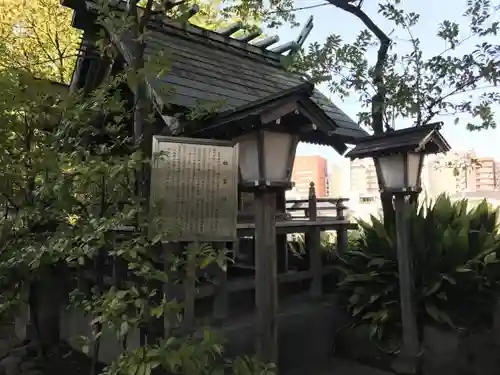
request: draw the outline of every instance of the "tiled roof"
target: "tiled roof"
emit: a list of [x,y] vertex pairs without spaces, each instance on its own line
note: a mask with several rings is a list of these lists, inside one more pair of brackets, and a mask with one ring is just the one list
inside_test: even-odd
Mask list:
[[[170,103],[189,108],[194,108],[202,102],[216,103],[220,111],[237,108],[279,92],[298,86],[307,81],[298,74],[288,72],[277,62],[258,54],[217,42],[207,43],[207,39],[185,33],[181,36],[171,26],[164,26],[160,31],[154,30],[147,37],[147,55],[152,57],[162,53],[169,57],[171,64],[171,70],[161,77],[155,78],[150,82],[155,92],[162,92],[162,88],[172,87],[175,92],[158,95],[166,103]],[[367,135],[362,129],[342,111],[316,89],[311,99],[339,126],[338,134],[356,138]]]
[[[170,68],[161,76],[150,77],[148,81],[154,101],[162,110],[170,105],[174,105],[188,109],[193,109],[205,104],[213,111],[220,112],[239,109],[253,102],[301,85],[308,80],[304,76],[288,71],[283,64],[287,57],[271,49],[254,44],[192,25],[187,22],[181,23],[165,16],[160,16],[147,23],[148,32],[146,38],[146,57],[154,59],[161,54],[169,60]],[[368,134],[364,130],[318,90],[314,90],[311,98],[337,126],[330,134],[338,135],[339,141],[346,142],[353,141]],[[94,0],[63,0],[65,5],[77,11],[82,9],[82,5],[93,12],[97,9]],[[130,56],[130,40],[122,35],[115,42],[125,57]],[[125,10],[125,2],[117,0],[114,5],[119,9]]]
[[450,147],[439,131],[442,123],[433,123],[421,126],[397,130],[371,136],[359,139],[357,146],[345,155],[350,158],[377,156],[385,153],[388,149],[392,152],[399,150],[423,147],[431,153],[449,151]]

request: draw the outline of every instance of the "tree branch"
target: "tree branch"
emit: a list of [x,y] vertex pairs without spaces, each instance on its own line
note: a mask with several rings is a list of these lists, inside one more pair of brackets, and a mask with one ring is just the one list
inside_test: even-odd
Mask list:
[[329,3],[347,12],[352,14],[362,21],[367,28],[379,39],[380,44],[377,55],[377,60],[374,68],[373,83],[376,88],[376,92],[372,99],[372,128],[375,133],[384,133],[383,116],[385,108],[386,90],[384,86],[384,69],[388,56],[388,51],[392,40],[382,31],[360,7],[351,4],[344,0],[328,0]]
[[153,0],[148,0],[142,16],[138,26],[138,30],[140,34],[143,34],[146,26],[152,14]]
[[422,57],[419,46],[417,41],[414,37],[410,27],[404,19],[403,25],[407,32],[410,38],[411,43],[413,48],[413,52],[415,57],[414,63],[415,63],[416,76],[416,80],[415,85],[416,86],[417,116],[416,126],[421,126],[423,114],[422,113],[422,94],[421,90],[422,78]]
[[15,211],[19,211],[19,209],[18,205],[15,204],[9,195],[4,192],[0,193],[5,197],[8,203],[15,209],[17,210]]
[[[436,98],[427,105],[426,109],[429,114],[427,116],[422,122],[422,125],[426,124],[438,113],[432,109],[441,103],[448,98],[455,95],[465,92],[469,91],[467,87],[472,85],[481,79],[479,77],[474,77],[466,81],[456,87],[451,91],[437,98]],[[469,90],[473,92],[473,89]]]

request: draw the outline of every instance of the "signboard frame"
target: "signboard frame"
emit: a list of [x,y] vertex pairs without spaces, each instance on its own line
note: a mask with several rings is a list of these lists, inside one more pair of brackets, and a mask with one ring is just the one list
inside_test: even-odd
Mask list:
[[[163,200],[168,208],[174,206],[178,209],[169,210],[173,217],[182,217],[177,210],[181,209],[175,204],[176,198],[167,193],[174,191],[184,194],[183,198],[192,203],[194,198],[189,198],[189,193],[181,189],[193,191],[195,182],[186,184],[180,174],[176,174],[178,186],[173,183],[169,185],[167,180],[168,191],[160,192],[160,179],[169,179],[158,170],[162,168],[157,164],[162,162],[155,160],[161,152],[165,152],[165,145],[176,145],[191,146],[191,152],[211,147],[212,152],[220,155],[222,149],[231,148],[231,153],[229,163],[223,179],[228,185],[226,189],[215,188],[213,184],[218,183],[221,175],[216,173],[212,181],[203,181],[204,191],[198,190],[197,203],[206,199],[209,205],[199,206],[194,203],[187,206],[195,207],[193,218],[187,217],[181,218],[180,222],[188,223],[191,218],[200,224],[200,209],[203,214],[214,218],[218,224],[218,218],[217,213],[220,209],[217,204],[209,204],[210,197],[205,196],[210,190],[216,202],[221,203],[224,198],[229,200],[228,207],[234,206],[234,213],[229,210],[223,211],[222,215],[227,214],[222,227],[216,223],[214,233],[197,232],[193,230],[185,229],[182,233],[176,234],[175,232],[168,236],[169,240],[183,242],[234,242],[237,238],[238,192],[239,171],[238,166],[238,147],[236,142],[219,140],[154,135],[152,149],[153,161],[151,171],[151,195],[150,200],[152,204],[158,199]],[[207,168],[202,171],[206,173],[214,164],[208,158],[202,159],[192,159],[198,162],[198,167],[202,164]],[[199,151],[198,155],[208,155]],[[179,168],[185,168],[185,165]]]

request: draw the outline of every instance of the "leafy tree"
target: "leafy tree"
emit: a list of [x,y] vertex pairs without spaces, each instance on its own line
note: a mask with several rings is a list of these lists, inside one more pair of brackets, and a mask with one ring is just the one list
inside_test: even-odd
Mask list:
[[[438,55],[427,57],[421,46],[421,41],[413,30],[419,21],[421,15],[405,11],[400,0],[391,0],[379,3],[379,13],[405,33],[412,47],[406,52],[372,21],[362,8],[362,4],[355,1],[331,0],[331,4],[359,18],[367,28],[361,31],[353,44],[342,44],[339,35],[332,35],[323,46],[313,43],[306,52],[304,58],[305,65],[319,78],[327,77],[332,91],[344,97],[354,92],[358,95],[362,108],[371,108],[360,113],[360,121],[376,133],[393,128],[393,118],[407,118],[412,120],[415,126],[420,126],[436,120],[440,116],[447,115],[459,116],[464,113],[472,115],[475,121],[466,125],[470,131],[497,127],[491,106],[498,103],[500,98],[494,91],[499,78],[498,71],[500,47],[494,43],[499,24],[494,18],[494,9],[489,0],[470,1],[463,14],[468,24],[468,30],[461,30],[457,21],[443,20],[437,27],[436,34],[446,47]],[[472,50],[460,54],[460,45],[476,36],[479,41]],[[374,66],[371,63],[370,48],[375,42],[379,45]],[[479,92],[473,99],[464,98],[461,94]]]
[[37,77],[49,79],[60,82],[69,82],[76,60],[80,35],[78,31],[71,26],[71,11],[61,6],[58,0],[25,0],[21,2],[13,0],[0,0],[0,69],[10,69],[14,67],[28,71]]
[[[15,68],[28,71],[37,77],[65,83],[69,83],[74,69],[82,33],[71,25],[72,14],[71,10],[60,5],[60,0],[25,0],[21,2],[13,0],[0,0],[0,69]],[[195,5],[200,9],[190,20],[191,23],[209,29],[215,29],[226,26],[240,19],[237,14],[219,11],[219,2],[188,1],[181,5],[179,14],[185,14],[189,8]],[[243,20],[247,28],[256,27],[259,22],[258,18],[247,18]],[[162,11],[161,2],[155,2],[155,11]],[[146,6],[147,1],[141,1],[138,6]]]
[[[298,68],[307,71],[320,82],[327,82],[332,92],[342,97],[354,94],[358,96],[362,109],[359,114],[359,121],[375,134],[393,130],[395,119],[410,119],[416,127],[439,120],[441,116],[455,116],[455,124],[460,123],[460,116],[467,114],[474,119],[466,125],[468,131],[495,128],[494,106],[500,102],[496,87],[499,81],[500,47],[495,39],[499,24],[494,18],[495,9],[489,0],[469,0],[463,14],[469,28],[463,31],[457,21],[443,20],[437,27],[436,34],[447,48],[433,56],[426,55],[422,48],[420,39],[413,30],[419,21],[421,15],[405,11],[400,0],[380,1],[378,12],[395,26],[392,35],[396,30],[405,33],[412,47],[408,50],[403,49],[382,30],[363,9],[363,1],[327,0],[330,4],[358,18],[367,27],[360,31],[354,43],[344,43],[334,29],[324,44],[312,43],[297,63]],[[391,198],[382,195],[384,215],[390,222],[393,217]],[[464,42],[470,42],[475,36],[478,42],[474,47],[463,52],[460,48]],[[374,44],[379,44],[376,56],[370,55]]]
[[[272,367],[259,363],[251,358],[225,359],[220,339],[207,329],[201,338],[184,329],[178,314],[184,309],[184,305],[163,295],[162,286],[181,283],[189,267],[201,268],[215,262],[222,265],[226,261],[224,252],[216,251],[209,246],[189,247],[180,254],[161,254],[161,244],[169,240],[169,231],[162,230],[162,220],[146,202],[149,167],[156,156],[147,153],[145,128],[152,120],[145,94],[144,75],[155,73],[145,60],[143,38],[145,24],[153,12],[153,1],[148,1],[140,15],[136,8],[136,2],[130,2],[127,21],[109,9],[100,16],[116,21],[116,27],[127,28],[136,35],[135,61],[123,74],[107,78],[90,92],[68,92],[68,87],[37,78],[36,74],[58,78],[52,70],[33,70],[8,60],[0,71],[0,138],[2,142],[0,149],[0,209],[0,288],[2,313],[7,311],[21,301],[30,301],[33,321],[44,350],[51,350],[53,342],[45,334],[57,326],[42,327],[37,320],[37,305],[32,298],[39,287],[51,279],[71,290],[70,307],[83,308],[92,318],[93,335],[85,341],[85,346],[97,359],[102,331],[108,327],[123,344],[123,354],[105,370],[105,374],[149,374],[160,369],[175,374],[221,374],[229,371],[235,374],[272,374]],[[166,317],[172,332],[169,338],[159,337],[150,325]],[[110,286],[104,281],[105,261],[113,258],[118,276]],[[142,345],[137,349],[127,348],[127,338],[132,329],[140,329]],[[113,50],[104,39],[100,51],[103,58],[114,59]],[[131,85],[136,99],[129,103],[124,87]],[[89,291],[84,286],[88,270],[93,274],[92,287]],[[150,236],[148,229],[152,226],[160,230],[156,236]],[[54,290],[54,307],[58,306],[58,293]],[[97,365],[94,360],[90,374],[97,373]],[[157,264],[165,264],[165,268],[158,268]]]

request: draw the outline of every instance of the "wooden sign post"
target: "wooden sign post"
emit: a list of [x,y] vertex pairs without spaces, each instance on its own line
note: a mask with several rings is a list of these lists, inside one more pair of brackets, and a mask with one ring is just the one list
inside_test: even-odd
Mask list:
[[[233,142],[175,137],[153,136],[153,154],[154,158],[151,180],[151,202],[156,205],[155,210],[161,216],[161,226],[153,226],[151,235],[166,231],[169,243],[164,244],[164,251],[185,251],[184,247],[190,242],[199,250],[201,243],[216,243],[217,249],[237,240],[238,184],[238,148]],[[187,252],[187,264],[181,277],[183,281],[184,309],[183,327],[188,330],[195,327],[195,300],[196,264],[193,253],[196,249],[190,248]],[[171,297],[172,292],[169,284],[165,286],[165,295]],[[165,333],[169,334],[170,329],[168,325],[170,318],[166,316]],[[219,308],[218,312],[223,314],[223,309]],[[217,279],[224,279],[221,274]],[[218,273],[226,271],[221,269]]]
[[232,142],[189,138],[158,136],[153,136],[153,154],[155,158],[153,165],[151,180],[151,199],[158,204],[162,219],[162,228],[170,231],[169,236],[170,241],[185,242],[230,242],[236,239],[237,216],[238,208],[238,149]]

